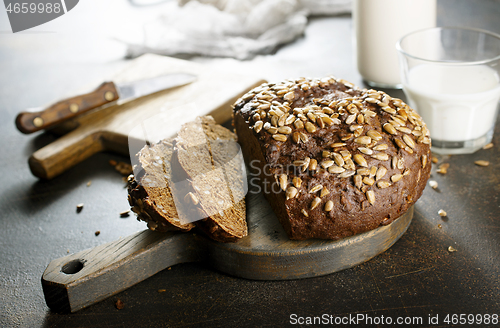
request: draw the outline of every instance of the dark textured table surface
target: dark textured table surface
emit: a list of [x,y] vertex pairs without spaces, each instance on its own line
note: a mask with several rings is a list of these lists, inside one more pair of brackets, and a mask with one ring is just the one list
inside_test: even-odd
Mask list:
[[[429,317],[439,316],[439,326],[449,326],[443,320],[447,314],[500,314],[500,124],[497,120],[493,148],[469,155],[441,156],[432,169],[432,178],[440,184],[437,190],[428,187],[416,205],[414,219],[408,230],[392,248],[368,262],[344,271],[316,278],[288,281],[253,281],[232,277],[195,263],[177,265],[107,300],[73,314],[55,314],[45,304],[40,282],[43,271],[51,260],[134,233],[145,226],[131,217],[121,219],[118,213],[128,208],[122,176],[108,164],[108,160],[127,161],[126,157],[110,153],[96,155],[51,181],[40,181],[31,175],[27,163],[28,156],[56,138],[46,133],[24,136],[15,129],[14,118],[19,111],[53,101],[102,79],[125,65],[120,44],[107,38],[112,31],[140,26],[155,9],[150,7],[132,8],[127,1],[82,1],[68,15],[29,32],[12,34],[4,10],[0,9],[0,98],[1,122],[0,164],[3,179],[0,188],[0,327],[49,327],[229,327],[288,326],[294,314],[303,317],[330,315],[340,317],[356,316],[422,318],[423,326],[430,326]],[[279,49],[275,54],[243,62],[225,59],[190,58],[201,62],[220,61],[239,70],[251,69],[269,80],[298,76],[322,76],[331,74],[361,85],[361,78],[354,67],[351,40],[351,17],[347,15],[338,17],[317,17],[310,20],[304,37]],[[440,0],[438,4],[438,25],[460,25],[482,28],[500,33],[500,1]],[[437,164],[450,164],[447,175],[436,174]],[[474,160],[489,160],[489,167],[474,166]],[[405,99],[401,91],[386,90],[391,95]],[[125,304],[120,311],[114,306],[118,298]],[[84,202],[84,209],[78,214],[75,206]],[[438,214],[440,208],[449,215],[442,219]],[[457,252],[448,252],[451,245]]]

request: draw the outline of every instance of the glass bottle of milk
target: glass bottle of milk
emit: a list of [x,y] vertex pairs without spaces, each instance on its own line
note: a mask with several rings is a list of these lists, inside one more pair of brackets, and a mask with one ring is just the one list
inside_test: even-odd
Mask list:
[[417,30],[436,26],[436,0],[354,0],[352,13],[353,21],[354,41],[357,66],[359,72],[368,85],[375,87],[402,88],[401,84],[397,52],[395,46],[398,40],[406,34]]

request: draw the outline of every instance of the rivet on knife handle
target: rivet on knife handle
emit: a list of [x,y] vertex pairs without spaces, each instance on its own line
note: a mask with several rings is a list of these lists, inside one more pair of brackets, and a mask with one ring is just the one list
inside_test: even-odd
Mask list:
[[19,131],[27,134],[51,127],[84,112],[101,106],[119,99],[115,84],[112,82],[105,82],[99,86],[96,90],[90,93],[74,97],[60,101],[41,111],[37,112],[23,112],[19,113],[16,119],[16,125]]

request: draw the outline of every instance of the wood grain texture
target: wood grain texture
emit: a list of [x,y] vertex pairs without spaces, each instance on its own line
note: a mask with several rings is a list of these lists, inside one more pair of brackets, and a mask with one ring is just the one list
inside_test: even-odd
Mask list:
[[[69,124],[60,127],[59,132],[67,133],[50,144],[35,152],[29,160],[30,169],[35,176],[45,179],[50,179],[58,175],[97,152],[107,150],[125,154],[129,154],[129,138],[145,143],[148,136],[140,126],[146,124],[148,133],[152,131],[154,136],[160,130],[162,139],[173,136],[181,125],[201,115],[212,115],[219,124],[229,120],[232,114],[231,106],[238,97],[248,90],[264,82],[261,78],[222,70],[218,67],[199,64],[178,59],[154,55],[144,55],[135,60],[122,72],[113,78],[115,82],[120,83],[155,77],[161,74],[181,72],[194,74],[199,78],[191,84],[163,91],[131,101],[121,105],[113,105],[78,116]],[[64,131],[65,126],[69,129]]]
[[[22,112],[18,114],[15,122],[18,130],[26,134],[32,133],[40,130],[49,128],[66,120],[74,117],[88,111],[99,107],[117,100],[119,98],[117,89],[113,82],[104,82],[95,90],[89,93],[62,100],[40,111],[34,112]],[[36,120],[41,123],[35,124]]]
[[[54,311],[63,312],[74,312],[98,302],[144,280],[169,266],[185,262],[201,261],[218,270],[234,276],[255,280],[288,280],[321,276],[352,267],[364,262],[385,251],[397,241],[410,225],[413,215],[413,206],[408,212],[391,224],[365,233],[336,241],[318,240],[293,241],[289,239],[263,195],[254,191],[247,194],[247,218],[249,226],[249,235],[235,243],[219,243],[195,232],[159,233],[146,230],[122,239],[52,261],[42,275],[42,284],[47,305]],[[65,264],[71,268],[80,265],[82,269],[73,274],[66,274]]]

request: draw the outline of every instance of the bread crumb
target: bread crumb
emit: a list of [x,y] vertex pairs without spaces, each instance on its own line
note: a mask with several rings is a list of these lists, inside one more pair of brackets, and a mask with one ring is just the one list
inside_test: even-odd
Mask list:
[[438,187],[438,183],[437,182],[433,180],[429,180],[429,185],[434,189],[436,189]]
[[112,166],[116,166],[118,163],[114,160],[109,160],[109,164]]
[[438,214],[442,217],[448,216],[447,215],[447,213],[442,209],[441,208],[438,212]]
[[86,186],[89,187],[91,186],[92,182],[91,180],[87,182]]
[[81,212],[84,206],[84,204],[82,203],[78,204],[76,206],[77,213]]
[[128,210],[120,212],[120,217],[125,218],[123,217],[128,217],[130,212],[130,210]]
[[432,163],[436,163],[434,164],[438,163],[438,158],[436,156],[432,156],[431,159]]
[[161,293],[166,292],[166,289],[158,289],[158,293]]
[[448,250],[451,254],[451,252],[455,252],[458,250],[454,248],[455,247],[450,246],[449,245]]
[[95,232],[95,236],[99,236],[101,232],[99,230]]
[[118,299],[115,304],[115,307],[119,310],[123,309],[124,307],[124,303],[119,299]]

